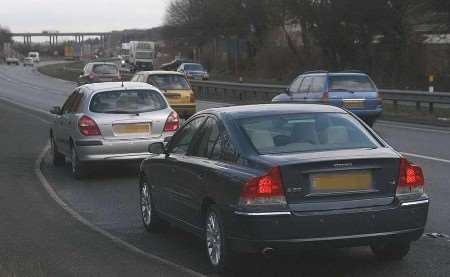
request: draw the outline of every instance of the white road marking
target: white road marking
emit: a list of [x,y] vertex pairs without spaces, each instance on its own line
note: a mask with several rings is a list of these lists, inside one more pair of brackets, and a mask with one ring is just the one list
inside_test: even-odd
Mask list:
[[375,128],[377,126],[392,128],[396,128],[409,130],[425,132],[430,132],[444,134],[449,134],[450,136],[450,131],[438,129],[430,128],[426,128],[418,127],[408,126],[397,124],[392,124],[383,122],[382,124],[381,122],[375,124]]
[[94,231],[104,236],[109,239],[114,243],[118,245],[126,248],[136,253],[144,256],[147,258],[175,268],[185,273],[193,276],[204,277],[205,275],[178,264],[172,262],[152,254],[146,252],[128,243],[108,232],[98,227],[90,222],[74,210],[66,203],[60,198],[54,189],[45,177],[41,171],[40,166],[46,154],[50,148],[50,145],[47,144],[40,154],[34,165],[34,171],[38,179],[51,198],[62,208],[68,213],[75,219],[89,228]]
[[417,158],[430,160],[439,162],[448,163],[450,164],[450,160],[446,160],[446,159],[439,158],[423,155],[415,154],[413,153],[399,152],[403,155]]

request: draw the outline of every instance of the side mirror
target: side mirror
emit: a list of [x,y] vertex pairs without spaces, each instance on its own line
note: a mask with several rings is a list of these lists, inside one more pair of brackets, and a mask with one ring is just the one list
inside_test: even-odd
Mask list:
[[291,95],[291,93],[289,87],[287,87],[284,92],[286,93],[284,94]]
[[165,154],[166,152],[165,146],[164,146],[163,142],[156,142],[158,143],[153,143],[149,145],[148,150],[149,153],[158,155]]
[[61,115],[62,111],[61,113],[61,108],[59,106],[55,106],[50,109],[50,113],[56,115]]

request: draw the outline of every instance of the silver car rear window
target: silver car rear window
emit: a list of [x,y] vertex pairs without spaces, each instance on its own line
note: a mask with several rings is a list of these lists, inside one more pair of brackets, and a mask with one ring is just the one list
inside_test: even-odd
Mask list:
[[94,73],[99,74],[116,74],[118,73],[118,69],[116,65],[108,64],[101,64],[97,65],[94,65],[93,70]]
[[338,150],[345,149],[376,148],[380,146],[374,138],[361,126],[359,122],[348,114],[332,113],[313,113],[309,114],[300,114],[274,115],[243,119],[238,122],[240,126],[258,153],[263,154],[275,154],[299,152],[308,152]]
[[133,114],[142,113],[160,110],[167,108],[167,104],[158,92],[151,90],[125,90],[121,91],[109,91],[97,93],[92,97],[89,108],[90,112],[113,114]]

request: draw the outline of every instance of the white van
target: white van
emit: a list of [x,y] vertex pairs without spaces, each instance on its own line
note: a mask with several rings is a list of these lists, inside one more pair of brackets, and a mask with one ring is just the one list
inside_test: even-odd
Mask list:
[[29,52],[28,55],[28,57],[32,58],[34,63],[39,63],[40,61],[39,52]]

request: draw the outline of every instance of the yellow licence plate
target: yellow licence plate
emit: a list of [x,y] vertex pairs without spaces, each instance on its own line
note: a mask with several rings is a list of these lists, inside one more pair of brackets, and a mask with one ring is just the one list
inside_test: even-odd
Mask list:
[[343,106],[346,108],[363,108],[364,106],[364,100],[362,99],[344,99],[343,102]]
[[125,134],[150,134],[151,130],[151,124],[149,123],[130,123],[126,124],[114,124],[113,127],[113,132],[120,135]]
[[313,191],[318,192],[347,191],[364,190],[369,190],[372,186],[372,175],[371,171],[350,171],[348,172],[337,172],[321,174],[314,175],[313,174],[311,178]]

